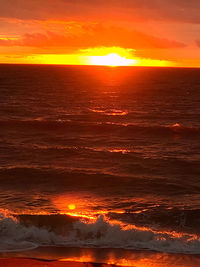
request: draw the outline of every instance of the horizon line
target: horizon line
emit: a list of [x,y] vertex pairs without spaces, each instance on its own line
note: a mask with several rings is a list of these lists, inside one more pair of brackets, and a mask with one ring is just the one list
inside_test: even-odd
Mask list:
[[129,68],[171,68],[176,69],[174,68],[183,69],[200,69],[200,66],[144,66],[132,65],[127,66],[127,65],[116,66],[100,65],[82,64],[60,64],[42,63],[10,63],[12,62],[6,63],[1,63],[0,61],[0,65],[28,65],[35,66],[33,65],[40,66],[63,66],[68,67],[66,66],[73,67],[99,67],[116,68],[124,68],[122,67]]

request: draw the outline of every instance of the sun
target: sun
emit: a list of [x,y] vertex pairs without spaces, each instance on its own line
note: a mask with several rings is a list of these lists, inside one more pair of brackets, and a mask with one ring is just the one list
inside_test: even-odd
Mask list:
[[68,206],[69,210],[73,210],[77,208],[76,207],[75,204],[69,204]]
[[125,57],[123,57],[116,53],[112,53],[102,56],[90,56],[89,58],[91,65],[95,65],[110,66],[130,66],[136,64],[136,60],[132,59],[128,59]]

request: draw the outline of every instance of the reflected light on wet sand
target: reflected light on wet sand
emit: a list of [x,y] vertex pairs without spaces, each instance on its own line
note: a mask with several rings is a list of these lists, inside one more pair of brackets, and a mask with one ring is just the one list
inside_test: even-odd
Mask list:
[[[61,259],[59,261],[66,261],[87,262],[91,262],[102,263],[101,267],[103,267],[103,264],[107,264],[119,266],[142,267],[173,267],[178,266],[182,267],[191,266],[199,266],[200,260],[199,258],[192,255],[182,255],[176,254],[172,255],[163,253],[156,253],[149,251],[145,252],[141,251],[128,251],[121,249],[111,250],[113,249],[85,249],[84,253],[78,257],[79,256],[74,256]],[[191,261],[193,257],[193,264],[196,258],[196,264],[192,265]]]
[[30,251],[18,252],[6,253],[2,253],[1,256],[2,258],[15,257],[25,258],[42,259],[49,260],[55,262],[55,266],[59,266],[59,262],[66,262],[66,266],[70,266],[70,262],[88,263],[86,266],[96,266],[103,267],[107,264],[118,266],[141,267],[195,267],[200,266],[200,259],[199,255],[181,254],[169,254],[165,253],[140,250],[108,249],[110,248],[91,248],[51,247],[41,247]]

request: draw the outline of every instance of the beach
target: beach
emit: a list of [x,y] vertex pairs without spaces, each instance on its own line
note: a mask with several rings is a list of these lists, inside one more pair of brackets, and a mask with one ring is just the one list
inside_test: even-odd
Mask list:
[[56,267],[104,267],[113,266],[142,267],[176,267],[180,266],[185,267],[195,267],[200,265],[200,255],[173,254],[161,253],[150,251],[138,250],[108,249],[75,248],[49,247],[43,247],[31,251],[10,253],[1,253],[0,257],[0,266],[4,267],[14,266],[18,267],[23,266]]
[[35,266],[42,267],[107,267],[112,266],[114,267],[114,265],[101,264],[89,263],[71,262],[65,262],[51,261],[53,262],[44,261],[29,259],[19,259],[13,258],[15,259],[1,259],[0,262],[0,266],[3,267],[37,267]]

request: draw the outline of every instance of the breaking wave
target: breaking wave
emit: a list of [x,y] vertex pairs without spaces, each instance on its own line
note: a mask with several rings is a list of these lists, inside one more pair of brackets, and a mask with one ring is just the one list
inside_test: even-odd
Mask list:
[[[2,214],[0,216],[0,236],[1,240],[0,251],[15,251],[31,249],[41,246],[53,246],[76,247],[116,248],[133,249],[145,249],[157,251],[179,253],[199,253],[200,247],[200,241],[196,236],[180,234],[155,232],[151,230],[143,230],[135,228],[124,228],[117,223],[113,224],[105,220],[103,216],[98,217],[96,221],[92,222],[84,222],[79,220],[63,222],[62,227],[59,223],[59,229],[62,228],[62,231],[55,230],[55,224],[53,228],[47,225],[37,226],[30,223],[20,222],[20,218],[19,218]],[[49,220],[45,219],[47,221],[51,221],[51,215],[47,215]]]

